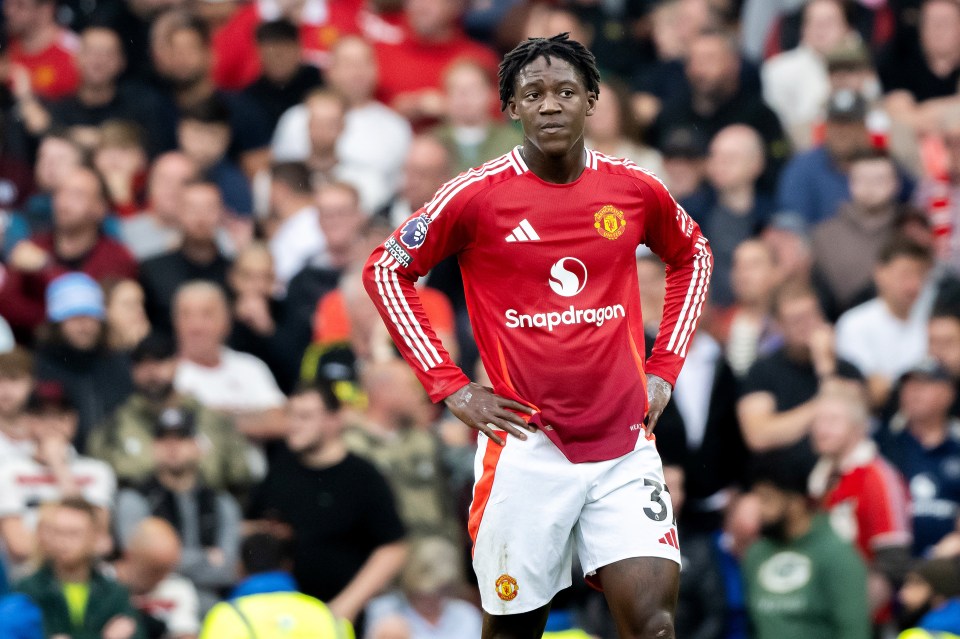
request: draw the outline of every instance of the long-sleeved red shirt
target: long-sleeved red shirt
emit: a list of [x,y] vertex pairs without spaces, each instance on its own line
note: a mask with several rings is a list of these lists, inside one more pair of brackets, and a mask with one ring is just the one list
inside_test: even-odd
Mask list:
[[[457,253],[462,272],[469,313],[482,360],[497,393],[537,409],[530,422],[537,424],[573,463],[613,459],[634,449],[647,409],[646,374],[655,374],[674,384],[698,322],[708,289],[712,258],[707,239],[657,178],[632,163],[587,150],[587,165],[580,178],[569,184],[546,183],[529,170],[517,149],[449,182],[372,253],[365,268],[364,283],[398,347],[435,402],[441,400],[470,381],[451,360],[426,319],[413,284],[443,258]],[[665,308],[661,327],[649,361],[644,361],[644,338],[635,256],[636,247],[643,242],[667,264]]]

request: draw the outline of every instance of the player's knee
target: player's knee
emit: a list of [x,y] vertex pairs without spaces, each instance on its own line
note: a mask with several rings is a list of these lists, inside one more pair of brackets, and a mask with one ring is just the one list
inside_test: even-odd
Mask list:
[[675,639],[674,622],[673,614],[667,610],[659,609],[651,615],[641,636],[642,639]]

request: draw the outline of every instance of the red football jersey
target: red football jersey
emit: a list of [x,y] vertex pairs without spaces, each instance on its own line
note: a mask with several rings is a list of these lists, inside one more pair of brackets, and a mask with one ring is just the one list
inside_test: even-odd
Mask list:
[[[572,462],[610,460],[632,450],[642,433],[646,407],[646,373],[655,374],[674,384],[696,328],[707,291],[712,265],[711,251],[697,224],[681,209],[656,177],[631,163],[587,150],[587,165],[580,178],[569,184],[546,183],[527,168],[518,149],[445,183],[430,202],[415,213],[370,256],[364,274],[365,283],[393,338],[435,402],[446,397],[470,381],[450,359],[427,322],[413,283],[447,255],[458,254],[473,331],[483,362],[497,393],[537,409],[532,419]],[[635,259],[636,247],[643,242],[668,264],[664,319],[650,359],[644,363],[644,336]]]
[[10,44],[10,62],[24,66],[29,71],[33,90],[38,96],[47,99],[58,99],[72,94],[77,90],[80,80],[75,61],[75,54],[79,46],[78,37],[72,31],[61,29],[56,41],[44,50],[34,54],[27,53],[22,48],[18,40],[13,40]]
[[[833,486],[828,488],[822,502],[824,509],[830,512],[832,526],[843,536],[855,542],[865,560],[872,561],[877,548],[887,545],[909,545],[912,539],[909,517],[909,496],[902,476],[889,462],[879,455],[873,442],[867,441],[860,445],[847,460],[840,464],[840,475]],[[828,463],[821,461],[811,474],[811,485],[815,494],[823,491],[816,484],[827,484]]]

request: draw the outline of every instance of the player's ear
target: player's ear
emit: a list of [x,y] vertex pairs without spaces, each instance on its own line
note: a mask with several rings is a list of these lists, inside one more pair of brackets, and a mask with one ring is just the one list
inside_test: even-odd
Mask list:
[[517,110],[517,104],[515,98],[511,97],[507,104],[507,113],[511,120],[516,121],[520,121],[520,116]]
[[587,93],[587,104],[586,115],[591,116],[595,111],[598,98],[597,92],[589,91]]

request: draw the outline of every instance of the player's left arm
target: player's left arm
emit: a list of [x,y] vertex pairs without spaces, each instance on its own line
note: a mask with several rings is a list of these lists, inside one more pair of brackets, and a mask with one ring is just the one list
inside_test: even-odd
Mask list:
[[642,181],[643,196],[646,202],[642,241],[666,264],[666,281],[663,316],[651,354],[646,363],[648,399],[648,416],[647,431],[652,431],[670,398],[675,383],[696,330],[707,296],[713,263],[710,247],[699,226],[673,198],[662,183],[655,179]]

